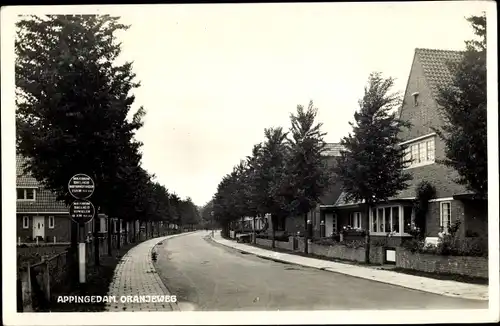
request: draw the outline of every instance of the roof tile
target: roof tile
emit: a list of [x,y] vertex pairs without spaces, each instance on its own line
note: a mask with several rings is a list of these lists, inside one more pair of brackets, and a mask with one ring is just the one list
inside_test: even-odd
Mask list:
[[443,87],[450,84],[453,80],[453,75],[448,66],[448,62],[457,63],[462,59],[464,51],[456,51],[446,50],[430,49],[416,48],[415,53],[419,59],[430,87],[434,95],[437,96],[440,87]]

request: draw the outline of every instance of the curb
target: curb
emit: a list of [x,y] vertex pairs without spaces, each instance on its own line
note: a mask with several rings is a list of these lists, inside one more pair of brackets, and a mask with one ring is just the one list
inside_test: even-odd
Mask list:
[[[155,277],[157,281],[158,282],[163,285],[164,289],[165,288],[168,295],[172,295],[171,292],[166,285],[161,279],[157,271],[154,263],[151,257],[151,253],[153,252],[160,242],[181,236],[182,236],[194,233],[199,231],[190,231],[192,232],[187,232],[158,238],[158,242],[155,243],[150,249],[148,253],[148,254],[150,258],[150,262],[153,267],[155,271]],[[171,302],[169,303],[172,309],[172,311],[176,311],[180,312],[181,311],[177,301],[175,302]]]
[[[226,247],[245,252],[264,259],[282,263],[291,264],[308,268],[311,268],[349,276],[373,281],[409,289],[418,291],[422,292],[436,294],[451,297],[471,300],[480,301],[489,301],[489,298],[485,298],[476,296],[462,295],[438,291],[432,291],[432,289],[423,289],[409,286],[405,285],[397,284],[374,278],[369,277],[365,277],[358,275],[354,275],[326,267],[321,268],[305,265],[298,263],[278,258],[270,257],[260,254],[252,252],[248,250],[237,248],[217,241],[214,237],[210,236],[210,239],[215,242]],[[311,259],[315,258],[307,257]]]

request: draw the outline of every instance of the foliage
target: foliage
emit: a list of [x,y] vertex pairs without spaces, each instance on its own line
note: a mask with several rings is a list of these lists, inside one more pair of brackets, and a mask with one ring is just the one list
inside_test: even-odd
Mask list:
[[458,237],[454,237],[450,235],[446,235],[443,240],[439,242],[437,246],[431,245],[430,244],[426,246],[424,240],[416,238],[408,239],[402,243],[403,248],[413,253],[434,254],[448,256],[463,256],[488,257],[488,245],[486,240],[478,237],[474,238],[468,238],[462,239]]
[[465,186],[480,197],[486,197],[488,188],[487,161],[487,106],[486,31],[486,17],[484,13],[482,16],[472,16],[467,19],[471,24],[479,40],[466,41],[466,49],[460,62],[449,62],[448,67],[453,73],[453,79],[450,84],[440,89],[438,99],[444,119],[444,126],[435,130],[444,141],[446,158],[440,162],[455,169],[459,175],[457,182]]
[[295,114],[291,114],[290,118],[292,126],[290,131],[291,137],[287,138],[288,147],[290,155],[286,163],[286,178],[282,179],[285,182],[280,185],[280,196],[284,205],[288,207],[288,211],[295,214],[305,214],[315,208],[318,202],[319,198],[328,187],[330,180],[330,175],[322,155],[325,149],[326,144],[324,140],[325,133],[321,131],[322,123],[316,123],[318,109],[314,106],[311,100],[306,111],[303,106],[299,105]]
[[354,114],[355,123],[350,123],[354,131],[342,139],[341,143],[343,149],[337,166],[334,170],[338,179],[342,184],[345,192],[347,201],[364,202],[368,205],[381,201],[385,201],[407,187],[407,183],[411,178],[410,174],[403,172],[403,168],[408,162],[404,156],[405,147],[398,144],[402,141],[398,136],[402,127],[408,127],[408,123],[399,119],[394,111],[400,103],[399,95],[389,93],[395,81],[391,78],[384,79],[380,73],[372,73],[369,77],[368,84],[365,88],[364,96],[359,102],[360,110]]
[[418,184],[416,191],[416,198],[414,202],[415,214],[415,220],[410,232],[414,236],[422,237],[425,235],[426,225],[426,218],[429,204],[429,200],[433,199],[436,195],[436,191],[434,186],[430,182],[426,181],[423,181]]

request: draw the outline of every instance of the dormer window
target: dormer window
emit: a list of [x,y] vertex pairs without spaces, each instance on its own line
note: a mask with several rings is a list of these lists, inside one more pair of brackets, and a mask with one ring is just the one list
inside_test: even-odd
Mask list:
[[34,201],[35,201],[36,197],[36,189],[34,188],[17,188],[17,200]]
[[414,92],[412,95],[414,102],[414,106],[418,106],[418,100],[419,92]]

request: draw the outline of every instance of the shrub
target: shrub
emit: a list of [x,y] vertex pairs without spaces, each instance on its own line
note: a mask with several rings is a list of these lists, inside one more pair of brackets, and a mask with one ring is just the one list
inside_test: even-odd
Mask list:
[[462,239],[456,238],[449,236],[445,236],[442,241],[438,244],[437,249],[437,253],[441,255],[465,256],[488,257],[488,250],[487,243],[484,239],[480,238],[468,238]]
[[416,238],[412,238],[402,242],[402,247],[409,251],[413,253],[418,252],[423,252],[424,246],[424,241],[420,240]]

